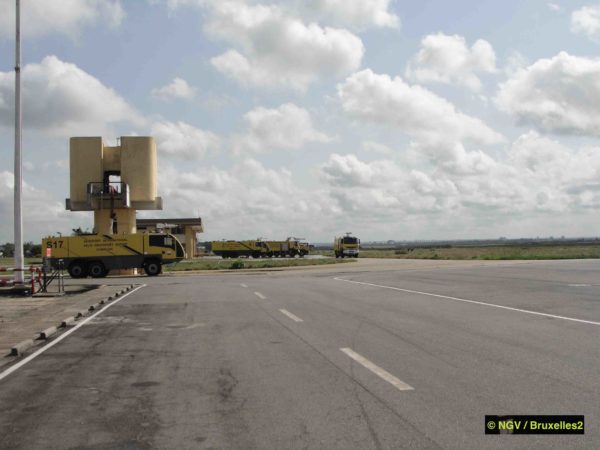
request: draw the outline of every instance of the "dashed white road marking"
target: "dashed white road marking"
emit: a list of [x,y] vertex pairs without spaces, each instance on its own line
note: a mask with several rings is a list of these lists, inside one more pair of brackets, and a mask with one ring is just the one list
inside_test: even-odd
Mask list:
[[284,309],[280,309],[279,311],[283,314],[285,315],[296,322],[303,322],[303,319],[302,319],[290,312]]
[[588,284],[570,284],[567,286],[572,287],[589,287],[592,285]]
[[382,368],[378,366],[369,360],[349,348],[340,348],[341,351],[360,364],[369,370],[377,375],[384,380],[391,384],[398,389],[402,391],[410,390],[414,390],[413,387],[405,383],[399,379]]
[[254,292],[254,294],[258,297],[262,299],[266,299],[266,297],[262,294],[259,292]]
[[245,288],[249,287],[247,285],[242,283],[242,284],[239,285],[244,288]]
[[422,295],[444,299],[480,305],[518,312],[563,320],[600,326],[600,322],[591,321],[564,316],[555,315],[551,314],[528,310],[472,300],[431,293],[399,288],[395,287],[370,283],[348,280],[336,277],[335,280],[340,281],[392,290]]
[[48,344],[38,350],[18,363],[10,367],[3,372],[0,373],[0,380],[5,378],[46,351],[53,347],[85,324],[94,319],[94,318],[133,293],[146,286],[145,284],[134,289],[108,304],[103,308],[79,323],[71,329],[67,331]]

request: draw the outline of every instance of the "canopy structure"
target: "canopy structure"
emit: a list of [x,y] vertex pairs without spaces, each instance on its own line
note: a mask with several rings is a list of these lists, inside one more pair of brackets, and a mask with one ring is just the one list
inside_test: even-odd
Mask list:
[[137,219],[137,227],[138,231],[147,231],[151,232],[162,231],[173,234],[181,240],[179,241],[184,241],[185,250],[188,258],[196,257],[197,233],[203,233],[203,224],[201,218],[158,218],[156,219]]

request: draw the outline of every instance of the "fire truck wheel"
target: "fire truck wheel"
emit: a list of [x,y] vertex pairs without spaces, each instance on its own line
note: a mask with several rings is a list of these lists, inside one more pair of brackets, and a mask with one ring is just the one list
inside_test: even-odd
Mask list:
[[107,272],[106,268],[102,262],[96,261],[98,262],[94,262],[90,263],[89,268],[89,273],[91,277],[96,278],[101,278],[106,276]]
[[67,270],[68,270],[69,275],[73,278],[84,278],[88,276],[86,264],[80,261],[73,261],[69,266]]
[[147,275],[150,276],[156,276],[160,274],[162,269],[160,262],[156,260],[152,259],[145,262],[144,266],[144,270]]

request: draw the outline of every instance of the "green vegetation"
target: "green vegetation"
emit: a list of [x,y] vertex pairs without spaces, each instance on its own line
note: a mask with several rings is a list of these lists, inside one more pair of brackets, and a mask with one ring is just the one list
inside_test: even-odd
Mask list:
[[[436,247],[426,247],[383,249],[362,249],[360,258],[385,258],[410,259],[470,260],[536,260],[559,259],[583,259],[600,258],[600,245],[591,244],[589,245],[524,245],[520,246],[512,245],[484,246],[455,246],[447,245]],[[332,251],[324,251],[320,254],[331,256]]]
[[322,265],[350,262],[352,260],[318,259],[287,259],[283,260],[273,259],[247,259],[243,260],[239,259],[235,260],[205,259],[200,259],[196,260],[187,260],[171,266],[165,266],[165,271],[213,270],[251,269],[264,268],[293,267],[301,266]]
[[[28,257],[41,257],[41,244],[35,244],[32,242],[25,242],[23,245],[24,255]],[[0,259],[14,256],[14,244],[8,242],[4,244],[0,244]]]
[[[0,267],[13,267],[14,263],[14,258],[12,257],[0,257]],[[33,264],[41,264],[42,260],[40,257],[36,257],[32,258],[28,257],[25,257],[25,266],[27,266]]]

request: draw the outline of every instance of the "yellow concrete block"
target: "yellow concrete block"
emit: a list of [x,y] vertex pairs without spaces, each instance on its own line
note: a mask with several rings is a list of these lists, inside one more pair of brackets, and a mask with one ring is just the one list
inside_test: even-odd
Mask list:
[[101,137],[74,137],[70,139],[70,200],[76,202],[87,201],[87,186],[89,182],[100,182],[103,178],[103,145]]
[[121,180],[129,185],[131,201],[154,201],[157,196],[157,156],[155,140],[151,137],[121,137]]

